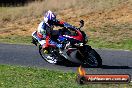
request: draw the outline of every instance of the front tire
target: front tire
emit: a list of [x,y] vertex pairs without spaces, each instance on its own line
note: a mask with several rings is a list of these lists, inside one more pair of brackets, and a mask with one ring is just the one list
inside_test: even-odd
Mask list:
[[84,64],[92,67],[101,67],[102,65],[102,60],[99,54],[93,49],[92,48],[88,48],[87,53],[86,51],[85,56],[86,58],[84,60]]

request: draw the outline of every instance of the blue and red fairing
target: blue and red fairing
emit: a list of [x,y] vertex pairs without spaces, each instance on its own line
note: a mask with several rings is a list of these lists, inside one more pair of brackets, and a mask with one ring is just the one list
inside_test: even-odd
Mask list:
[[60,41],[65,41],[67,39],[73,39],[81,42],[82,40],[83,42],[83,36],[80,30],[77,28],[67,23],[64,23],[64,27],[66,27],[66,29],[70,29],[76,32],[76,35],[67,35],[69,34],[60,35],[59,38]]

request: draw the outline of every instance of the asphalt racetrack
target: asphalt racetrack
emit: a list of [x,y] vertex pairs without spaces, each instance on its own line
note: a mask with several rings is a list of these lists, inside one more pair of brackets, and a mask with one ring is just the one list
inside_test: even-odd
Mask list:
[[[77,72],[77,70],[78,66],[72,66],[58,65],[50,64],[44,61],[39,54],[38,49],[36,46],[32,45],[25,45],[7,44],[0,44],[0,64],[16,65],[21,66],[37,67],[50,69],[51,70],[58,70],[66,72]],[[96,51],[100,54],[102,58],[103,64],[102,68],[94,68],[88,67],[90,68],[85,68],[87,74],[130,74],[132,78],[132,51],[115,50],[101,49],[96,49]]]

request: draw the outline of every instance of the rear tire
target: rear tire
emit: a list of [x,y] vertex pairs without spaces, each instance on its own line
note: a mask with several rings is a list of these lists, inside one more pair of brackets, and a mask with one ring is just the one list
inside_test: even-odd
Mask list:
[[[53,52],[52,53],[50,49],[48,50],[50,52],[47,54],[44,53],[44,50],[41,45],[39,45],[39,53],[41,56],[47,62],[52,64],[57,64],[58,61],[57,61],[57,59],[59,57],[55,56]],[[50,58],[48,58],[48,55]],[[50,58],[51,58],[51,59]]]

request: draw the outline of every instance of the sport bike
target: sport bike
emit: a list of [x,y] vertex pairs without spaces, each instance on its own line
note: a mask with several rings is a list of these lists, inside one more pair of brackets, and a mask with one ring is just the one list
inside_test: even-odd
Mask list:
[[80,27],[78,28],[67,23],[65,23],[63,28],[62,29],[54,30],[51,31],[51,40],[52,40],[58,43],[58,44],[62,44],[63,48],[58,48],[54,45],[49,45],[49,47],[47,48],[42,48],[42,47],[38,42],[37,37],[36,39],[37,33],[36,31],[32,33],[32,43],[39,47],[39,52],[42,58],[46,61],[50,63],[54,63],[54,64],[66,62],[70,62],[83,65],[95,67],[101,67],[102,65],[102,60],[100,56],[95,50],[91,48],[91,46],[87,44],[88,40],[88,38],[84,31],[83,31],[80,29],[84,26],[84,22],[82,19],[80,22]]

